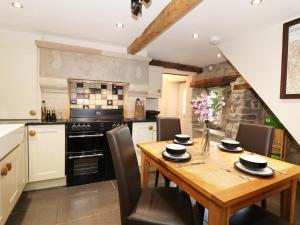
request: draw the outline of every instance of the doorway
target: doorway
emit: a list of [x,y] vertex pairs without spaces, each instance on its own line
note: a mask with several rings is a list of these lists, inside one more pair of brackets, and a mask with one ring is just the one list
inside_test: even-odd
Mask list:
[[160,117],[173,117],[180,118],[181,124],[182,133],[191,134],[191,110],[190,104],[191,100],[192,90],[189,86],[191,80],[191,76],[183,75],[165,74],[163,75],[162,96],[159,101]]

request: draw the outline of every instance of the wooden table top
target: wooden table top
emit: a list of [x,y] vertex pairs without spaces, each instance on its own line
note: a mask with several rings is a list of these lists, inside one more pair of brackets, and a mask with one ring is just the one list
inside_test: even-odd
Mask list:
[[[175,162],[171,162],[163,159],[162,154],[166,144],[171,142],[159,142],[140,144],[138,146],[144,154],[162,166],[185,182],[192,186],[195,190],[199,191],[207,197],[223,205],[230,205],[244,197],[248,196],[254,193],[264,192],[267,189],[281,185],[289,180],[296,179],[300,174],[300,167],[292,164],[266,157],[269,166],[276,170],[282,170],[287,172],[287,176],[276,171],[274,176],[270,178],[262,178],[246,174],[234,168],[234,162],[239,161],[239,157],[241,153],[232,153],[221,151],[217,148],[217,142],[211,142],[209,156],[205,156],[201,155],[200,138],[194,139],[195,143],[193,146],[187,146],[187,151],[191,153],[192,157],[191,161],[185,163],[200,162],[204,161],[204,164],[191,165],[189,166],[179,168]],[[224,167],[230,169],[232,173],[224,171]],[[241,178],[239,175],[247,176],[250,180]],[[247,154],[246,150],[243,154]]]

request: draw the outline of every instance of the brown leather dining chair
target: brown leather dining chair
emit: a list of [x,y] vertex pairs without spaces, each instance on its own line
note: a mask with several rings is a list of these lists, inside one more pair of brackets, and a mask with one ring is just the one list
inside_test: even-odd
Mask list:
[[192,207],[190,199],[185,193],[176,188],[169,187],[151,188],[141,188],[140,173],[133,143],[129,129],[127,126],[121,126],[108,132],[107,133],[108,140],[112,156],[117,182],[118,186],[119,200],[120,204],[121,222],[122,225],[193,225],[194,223]]
[[251,124],[244,123],[240,123],[237,135],[236,140],[240,142],[242,147],[246,150],[251,152],[269,157],[271,156],[272,149],[272,145],[274,133],[274,128],[267,126]]
[[[180,120],[179,118],[174,118],[168,117],[170,118],[164,117],[166,118],[160,117],[162,118],[157,118],[157,141],[162,141],[173,140],[175,135],[181,133],[181,129]],[[160,171],[156,170],[155,183],[155,187],[159,186],[158,185],[159,176],[159,172]],[[165,186],[169,186],[170,181],[165,177],[164,178],[165,182]]]
[[[237,135],[236,140],[240,142],[241,146],[246,150],[251,152],[269,157],[271,156],[272,150],[272,146],[274,134],[274,128],[269,126],[257,125],[254,124],[240,123]],[[262,207],[265,208],[267,207],[267,201],[263,199],[262,203]]]

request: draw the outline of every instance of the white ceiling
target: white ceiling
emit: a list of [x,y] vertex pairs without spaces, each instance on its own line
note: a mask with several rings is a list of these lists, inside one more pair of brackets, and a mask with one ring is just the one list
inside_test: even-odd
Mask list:
[[[146,9],[144,6],[142,17],[137,20],[133,19],[130,12],[130,0],[19,0],[24,6],[23,10],[11,7],[11,0],[0,0],[0,28],[16,30],[38,32],[43,34],[58,35],[81,40],[103,42],[123,46],[127,46],[138,36],[169,2],[171,0],[152,0],[152,4]],[[205,0],[183,18],[150,44],[146,49],[151,57],[157,59],[193,65],[204,66],[222,61],[225,59],[216,57],[218,51],[216,47],[209,45],[208,40],[213,35],[219,35],[223,41],[244,33],[256,30],[285,19],[299,15],[300,11],[300,0],[264,0],[261,5],[254,7],[250,5],[250,0]],[[125,24],[125,29],[120,31],[115,28],[116,22],[121,22]],[[199,33],[200,38],[195,41],[192,37],[192,33]]]

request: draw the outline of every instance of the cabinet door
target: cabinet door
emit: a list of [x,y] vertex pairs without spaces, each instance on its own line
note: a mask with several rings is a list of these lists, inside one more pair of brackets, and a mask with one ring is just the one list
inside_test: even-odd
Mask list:
[[24,143],[21,143],[19,146],[17,161],[18,165],[17,171],[18,181],[18,185],[19,193],[22,193],[27,182],[28,166],[27,156],[26,151],[27,153]]
[[39,125],[35,126],[28,126],[29,148],[29,181],[32,182],[60,178],[65,176],[65,125]]
[[140,150],[136,145],[141,143],[154,142],[156,141],[157,137],[156,138],[157,133],[156,128],[156,122],[136,122],[138,123],[133,123],[132,134],[133,141],[135,146],[136,153],[139,164],[140,166],[141,158],[141,154]]
[[26,43],[16,42],[0,39],[0,72],[1,76],[0,89],[0,96],[1,100],[0,109],[0,119],[37,119],[39,115],[38,110],[38,87],[37,64],[38,57],[37,56],[37,48],[34,43]]
[[13,208],[18,199],[19,195],[18,184],[18,176],[17,178],[18,165],[17,160],[19,148],[18,148],[13,151],[1,161],[1,170],[5,168],[7,169],[7,174],[3,175],[2,173],[1,175],[1,179],[2,199],[2,203],[3,217],[4,221],[5,221]]
[[154,66],[149,66],[149,76],[148,93],[148,97],[153,98],[160,98],[161,96],[162,87],[163,69],[162,67]]

